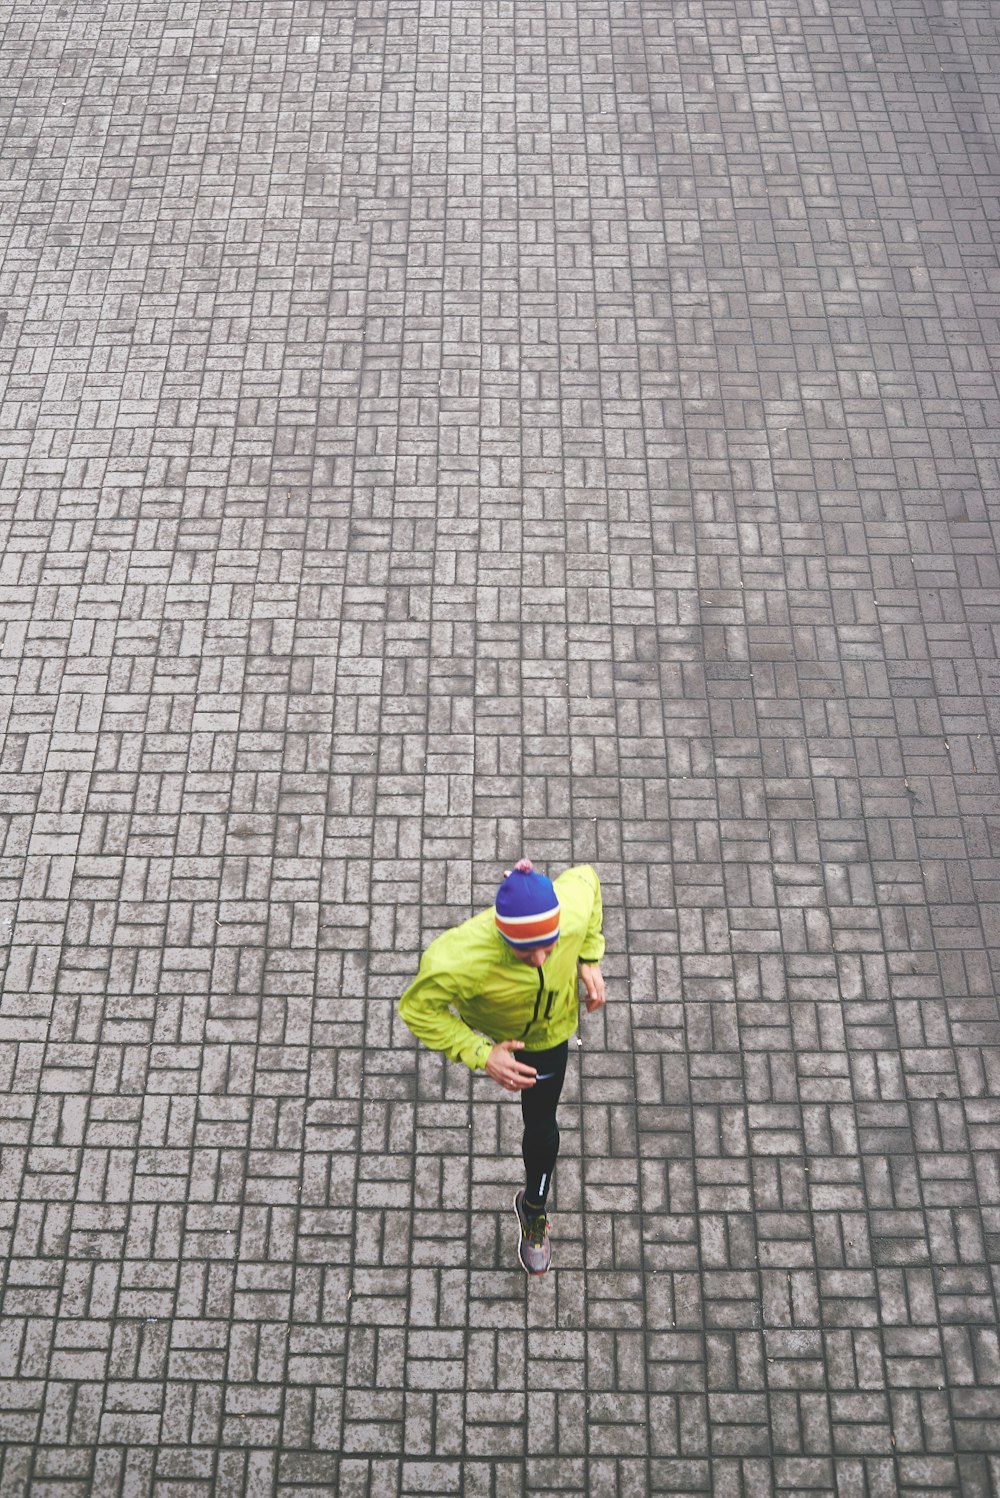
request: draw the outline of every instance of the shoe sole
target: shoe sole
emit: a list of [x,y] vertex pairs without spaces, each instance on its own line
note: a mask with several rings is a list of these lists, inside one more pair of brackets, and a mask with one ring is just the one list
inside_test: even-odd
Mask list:
[[536,1278],[543,1277],[548,1271],[551,1266],[551,1260],[549,1266],[540,1270],[533,1270],[528,1268],[521,1259],[520,1248],[523,1238],[523,1225],[517,1202],[521,1191],[516,1191],[513,1201],[513,1206],[518,1227],[517,1257],[520,1266],[529,1278]]

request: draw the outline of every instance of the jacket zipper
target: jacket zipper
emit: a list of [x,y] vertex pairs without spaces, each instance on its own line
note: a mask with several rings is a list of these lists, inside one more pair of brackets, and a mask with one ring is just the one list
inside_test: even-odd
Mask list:
[[[538,991],[535,998],[534,1010],[531,1018],[521,1033],[521,1039],[525,1036],[537,1020],[540,1006],[544,983],[544,975],[540,968],[538,974]],[[551,996],[549,1002],[549,1008],[551,1005]],[[548,1016],[548,1008],[545,1015]]]

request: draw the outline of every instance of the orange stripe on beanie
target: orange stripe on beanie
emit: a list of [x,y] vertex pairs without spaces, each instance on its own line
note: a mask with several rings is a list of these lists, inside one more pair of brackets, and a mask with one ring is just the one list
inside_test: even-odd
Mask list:
[[499,887],[496,902],[496,926],[503,939],[516,950],[526,950],[555,943],[559,934],[560,912],[558,898],[551,880],[534,870],[530,860],[521,859]]

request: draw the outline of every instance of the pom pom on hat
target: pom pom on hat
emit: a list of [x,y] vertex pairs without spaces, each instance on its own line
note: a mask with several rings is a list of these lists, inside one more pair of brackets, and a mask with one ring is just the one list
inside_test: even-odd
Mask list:
[[535,871],[530,859],[521,859],[500,885],[496,901],[496,925],[503,939],[515,950],[524,951],[554,943],[558,939],[560,914],[558,898],[551,880]]

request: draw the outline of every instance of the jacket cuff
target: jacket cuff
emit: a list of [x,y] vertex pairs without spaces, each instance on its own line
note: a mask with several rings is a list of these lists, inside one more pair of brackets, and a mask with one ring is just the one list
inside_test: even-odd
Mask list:
[[475,1035],[472,1041],[462,1052],[462,1059],[473,1072],[484,1071],[493,1047],[493,1042],[486,1037]]

